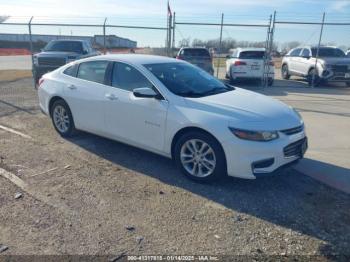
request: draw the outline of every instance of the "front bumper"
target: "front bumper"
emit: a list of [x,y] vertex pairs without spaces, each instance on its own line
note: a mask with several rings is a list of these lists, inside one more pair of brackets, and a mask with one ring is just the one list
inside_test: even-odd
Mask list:
[[350,71],[335,71],[327,69],[325,70],[323,70],[320,77],[322,77],[320,78],[329,82],[350,82]]
[[304,130],[303,132],[288,136],[289,135],[280,134],[280,138],[269,142],[258,142],[243,140],[237,138],[224,142],[223,146],[227,162],[227,172],[229,176],[250,179],[254,179],[258,177],[274,174],[282,167],[293,163],[302,158],[307,149],[307,140]]

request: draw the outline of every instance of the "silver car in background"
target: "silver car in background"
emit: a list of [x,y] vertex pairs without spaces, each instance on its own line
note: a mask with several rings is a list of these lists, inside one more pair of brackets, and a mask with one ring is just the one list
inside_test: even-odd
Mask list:
[[198,48],[200,47],[194,48],[185,47],[180,49],[176,57],[178,59],[186,61],[192,64],[197,66],[212,75],[214,74],[214,71],[212,57],[208,49],[206,48]]
[[282,61],[281,74],[284,79],[288,79],[292,76],[298,76],[305,77],[311,86],[313,76],[315,73],[314,85],[317,85],[321,83],[332,82],[345,82],[347,86],[350,86],[350,58],[340,49],[336,47],[326,46],[319,47],[318,58],[316,62],[317,50],[317,46],[306,46],[295,48],[289,51]]

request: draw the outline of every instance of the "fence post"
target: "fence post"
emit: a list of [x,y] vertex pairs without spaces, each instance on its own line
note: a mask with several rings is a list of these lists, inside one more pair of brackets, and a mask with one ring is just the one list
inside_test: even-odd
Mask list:
[[169,17],[168,32],[168,41],[167,45],[168,53],[167,55],[169,56],[171,51],[172,33],[171,34],[172,26],[172,15],[171,13]]
[[263,60],[263,74],[261,80],[261,84],[263,88],[265,88],[268,80],[269,66],[268,61],[269,53],[268,49],[269,50],[270,41],[272,26],[272,15],[270,15],[269,21],[269,25],[267,29],[267,33],[265,47],[265,52]]
[[175,34],[176,18],[176,14],[174,11],[173,18],[173,29],[172,27],[173,32],[171,33],[173,33],[172,40],[172,44],[173,54],[174,56],[175,46]]
[[325,18],[325,11],[323,14],[321,28],[320,32],[319,41],[318,43],[316,55],[314,68],[312,78],[312,82],[311,87],[314,88],[314,84],[315,78],[317,71],[317,64],[319,55],[319,51],[322,39],[323,30]]
[[107,16],[104,21],[103,28],[103,42],[104,50],[104,54],[106,54],[106,26]]
[[[224,13],[222,13],[221,20],[220,33],[219,46],[218,55],[220,54],[221,54],[222,44],[222,37],[223,27],[224,17]],[[217,69],[216,77],[218,78],[219,76],[220,61],[220,57],[218,56]]]
[[28,25],[29,33],[30,47],[31,57],[32,73],[33,78],[34,88],[36,87],[36,72],[34,68],[34,62],[33,51],[34,53],[33,49],[32,36],[31,25],[33,18],[33,16],[32,16],[29,21]]

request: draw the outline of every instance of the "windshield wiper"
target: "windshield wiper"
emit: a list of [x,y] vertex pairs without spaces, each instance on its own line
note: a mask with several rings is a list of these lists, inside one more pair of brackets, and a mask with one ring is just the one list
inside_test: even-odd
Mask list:
[[202,96],[202,93],[200,93],[192,91],[187,91],[183,92],[178,92],[177,94],[181,96],[192,97],[197,97]]

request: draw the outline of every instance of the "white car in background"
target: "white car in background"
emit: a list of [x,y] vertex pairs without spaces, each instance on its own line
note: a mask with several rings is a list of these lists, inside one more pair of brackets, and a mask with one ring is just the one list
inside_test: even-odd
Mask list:
[[303,120],[295,110],[281,102],[263,95],[225,84],[204,71],[184,61],[165,57],[138,55],[106,55],[76,61],[43,76],[40,80],[38,91],[40,106],[44,113],[51,117],[55,129],[64,137],[72,135],[76,129],[82,130],[125,143],[174,159],[181,171],[190,178],[199,181],[207,181],[227,175],[250,179],[272,172],[285,165],[293,163],[302,157],[307,147],[307,140],[304,130]]
[[[266,53],[264,48],[238,48],[231,51],[233,52],[227,56],[226,65],[226,77],[229,78],[231,83],[241,80],[261,80],[263,76],[264,72],[264,57]],[[268,85],[272,87],[274,80],[274,63],[271,58],[272,57],[267,57],[268,69],[266,73],[268,74]]]

